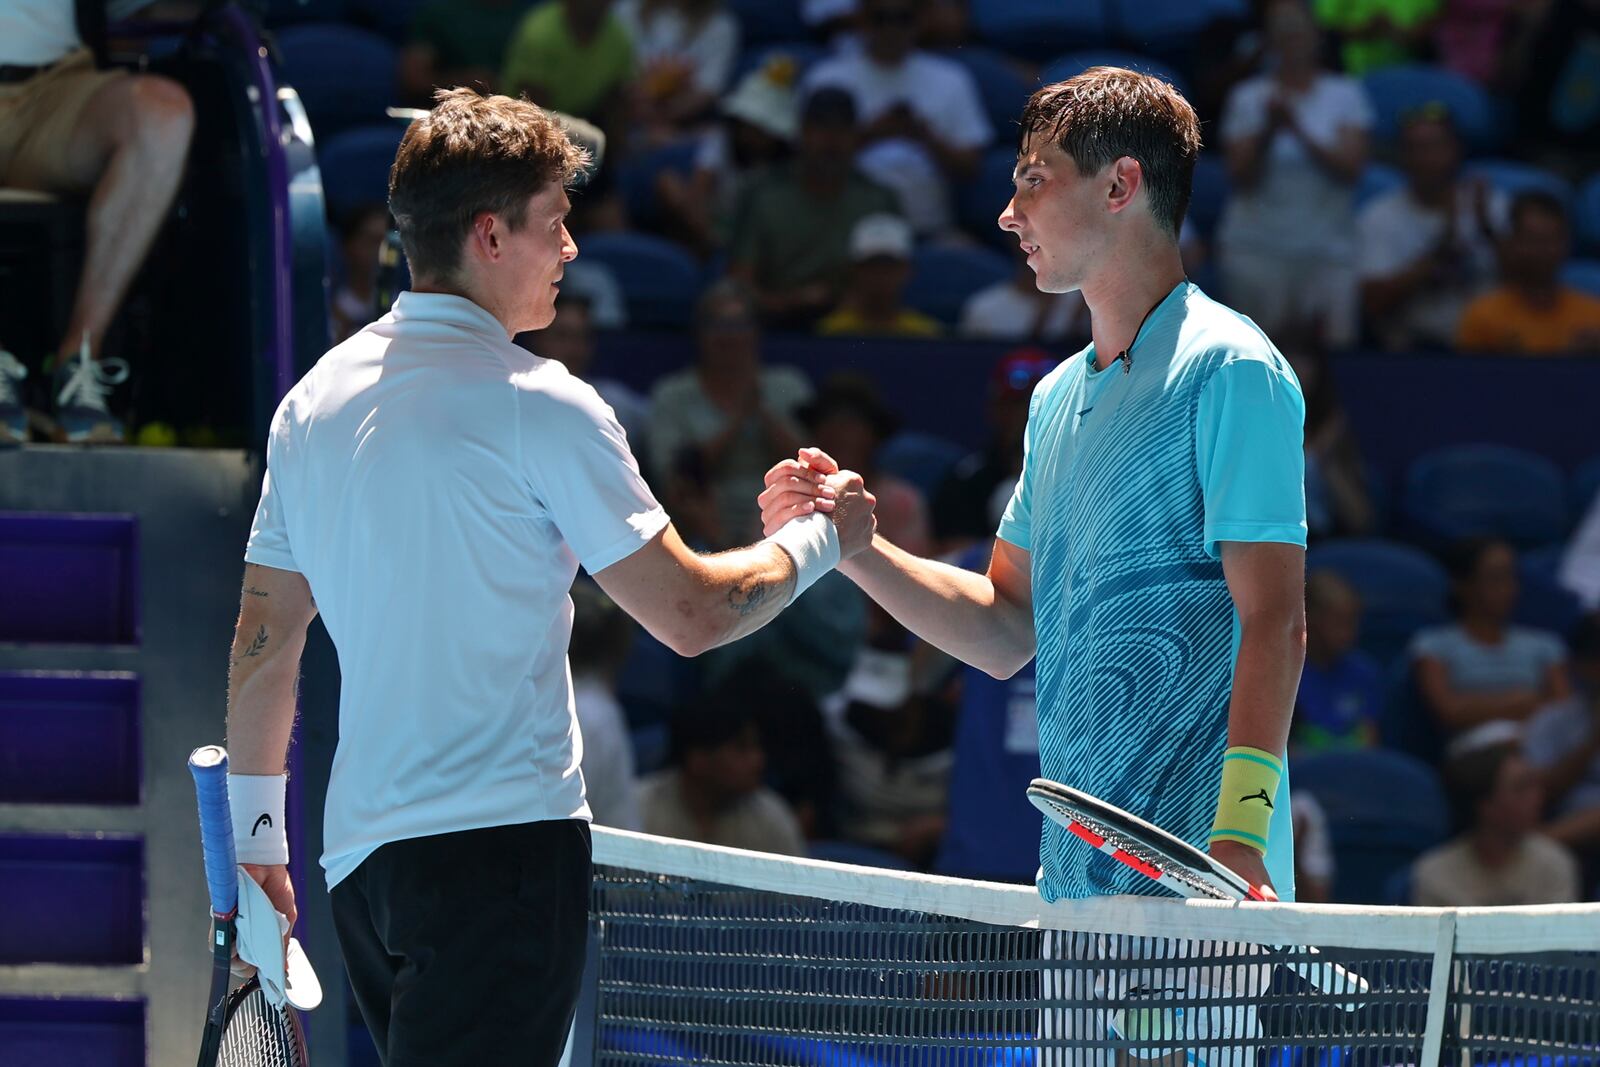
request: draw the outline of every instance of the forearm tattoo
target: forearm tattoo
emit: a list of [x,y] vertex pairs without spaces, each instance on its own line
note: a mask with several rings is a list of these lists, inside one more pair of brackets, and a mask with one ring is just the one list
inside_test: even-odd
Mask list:
[[262,598],[268,598],[269,594],[265,591],[255,588],[257,587],[249,586],[245,590],[245,594],[250,596]]
[[257,633],[234,663],[240,663],[243,659],[259,657],[267,645],[269,638],[267,627],[263,623]]
[[733,586],[728,595],[730,605],[739,616],[745,617],[759,610],[770,597],[773,587],[772,583],[753,579]]

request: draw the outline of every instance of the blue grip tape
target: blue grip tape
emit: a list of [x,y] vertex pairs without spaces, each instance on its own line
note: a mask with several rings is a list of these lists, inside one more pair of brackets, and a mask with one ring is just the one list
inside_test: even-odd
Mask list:
[[236,910],[238,897],[235,851],[227,785],[228,763],[226,752],[217,746],[205,746],[192,752],[188,762],[196,787],[204,862],[213,915],[229,916]]

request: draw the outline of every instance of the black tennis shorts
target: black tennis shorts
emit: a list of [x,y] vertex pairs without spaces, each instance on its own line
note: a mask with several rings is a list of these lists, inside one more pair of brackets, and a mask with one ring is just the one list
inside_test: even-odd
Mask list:
[[385,1067],[475,1067],[503,1063],[555,1067],[562,1055],[576,1005],[586,949],[591,847],[587,822],[559,820],[487,828],[395,842],[380,847],[330,892],[336,929],[357,1004]]

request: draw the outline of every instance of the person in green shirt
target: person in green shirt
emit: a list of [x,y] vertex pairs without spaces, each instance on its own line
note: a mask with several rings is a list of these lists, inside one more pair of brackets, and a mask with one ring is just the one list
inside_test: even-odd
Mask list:
[[736,215],[730,251],[729,273],[753,292],[767,324],[787,329],[807,329],[836,305],[851,264],[849,240],[856,223],[870,215],[899,210],[893,194],[858,174],[853,163],[860,136],[854,99],[843,89],[825,88],[813,92],[803,105],[796,158],[750,186]]
[[1341,62],[1345,73],[1358,77],[1376,69],[1416,61],[1431,41],[1434,27],[1443,6],[1442,0],[1315,0],[1314,11],[1318,24],[1339,37]]
[[506,50],[500,90],[511,97],[523,93],[540,106],[583,118],[609,128],[614,106],[634,73],[633,44],[622,22],[611,12],[611,0],[550,0],[529,12],[517,27]]

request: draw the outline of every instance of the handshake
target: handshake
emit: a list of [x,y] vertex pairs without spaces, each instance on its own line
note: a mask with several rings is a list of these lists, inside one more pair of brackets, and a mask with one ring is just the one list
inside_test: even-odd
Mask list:
[[829,516],[835,527],[840,542],[840,561],[847,560],[870,547],[876,531],[875,496],[866,489],[860,475],[850,471],[842,471],[828,454],[816,448],[801,448],[796,459],[782,460],[765,474],[765,488],[759,496],[764,535],[770,536],[791,521],[817,513]]

